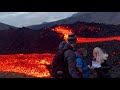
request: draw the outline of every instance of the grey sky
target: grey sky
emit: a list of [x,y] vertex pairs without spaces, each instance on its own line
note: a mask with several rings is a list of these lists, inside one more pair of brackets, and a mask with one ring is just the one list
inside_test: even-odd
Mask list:
[[[19,27],[24,26],[39,24],[43,23],[44,22],[48,22],[55,21],[61,19],[63,19],[69,17],[75,13],[78,13],[76,12],[0,12],[0,22],[11,25]],[[81,14],[83,13],[85,12],[81,12]]]

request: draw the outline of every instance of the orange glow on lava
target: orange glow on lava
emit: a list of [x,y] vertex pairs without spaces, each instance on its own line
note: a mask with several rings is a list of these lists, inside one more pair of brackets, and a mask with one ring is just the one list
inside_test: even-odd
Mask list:
[[[46,65],[50,65],[54,56],[54,54],[45,53],[43,54],[16,54],[12,55],[14,54],[10,55],[0,55],[0,71],[11,72],[23,73],[30,76],[42,78],[49,78],[51,77],[50,73],[47,68]],[[106,41],[115,40],[120,40],[120,36],[117,36],[115,37],[98,38],[87,38],[77,37],[77,42],[80,43],[98,42]],[[68,34],[70,34],[72,33],[72,30],[67,27],[59,26],[57,27],[56,27],[53,29],[51,30],[58,32],[58,33],[62,33],[64,36],[64,38],[67,42]]]
[[50,65],[51,63],[51,61],[54,56],[54,54],[49,54],[45,53],[47,54],[23,54],[7,55],[0,55],[0,71],[11,72],[23,73],[30,76],[43,78],[47,78],[51,77],[49,72],[47,68],[46,69],[46,65]]
[[71,29],[67,27],[59,26],[58,26],[53,29],[52,30],[62,34],[64,35],[64,40],[67,41],[68,35],[73,33]]
[[114,36],[116,37],[111,37],[99,38],[87,38],[77,37],[77,42],[80,43],[84,43],[97,42],[110,41],[114,40],[118,40],[119,41],[120,40],[120,36]]
[[[109,41],[114,40],[120,40],[120,36],[115,36],[117,37],[111,37],[97,38],[89,38],[77,37],[77,43],[84,43],[97,42]],[[58,32],[58,33],[62,33],[64,36],[64,40],[67,41],[68,37],[68,35],[72,33],[72,30],[70,28],[62,26],[57,26],[59,27],[55,27],[55,28],[51,30]]]

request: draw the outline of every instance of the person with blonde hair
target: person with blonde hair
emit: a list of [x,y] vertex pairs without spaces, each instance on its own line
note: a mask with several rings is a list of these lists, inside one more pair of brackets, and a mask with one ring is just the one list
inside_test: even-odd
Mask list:
[[[102,49],[98,47],[95,47],[93,51],[93,60],[92,63],[91,63],[92,65],[91,65],[91,69],[94,69],[94,71],[96,71],[97,75],[98,78],[102,77],[101,71],[105,71],[105,74],[107,71],[105,71],[105,68],[103,69],[103,67],[106,67],[108,65],[106,64],[106,60],[108,60],[108,54],[103,51],[102,51]],[[106,68],[107,69],[107,68]]]
[[96,59],[96,62],[101,64],[104,63],[105,59],[106,61],[108,57],[108,54],[103,52],[101,48],[97,47],[95,49],[94,47],[93,54],[94,58],[92,59]]

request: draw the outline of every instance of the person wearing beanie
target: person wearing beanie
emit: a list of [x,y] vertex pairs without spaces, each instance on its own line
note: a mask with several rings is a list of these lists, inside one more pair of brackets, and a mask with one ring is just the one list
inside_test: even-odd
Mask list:
[[68,42],[67,40],[68,44],[70,44],[73,48],[73,50],[75,50],[77,39],[76,35],[74,34],[69,34],[68,37]]
[[[69,43],[65,41],[62,41],[59,45],[59,50],[66,50],[64,53],[64,60],[68,61],[67,62],[67,67],[69,74],[72,78],[80,78],[83,76],[81,75],[80,75],[78,71],[76,69],[76,54],[74,52],[73,47],[69,44],[73,44],[77,42],[75,40],[71,42],[70,40]],[[70,37],[71,37],[71,36],[70,35]],[[69,37],[69,39],[70,39],[70,38]]]
[[68,43],[71,44],[76,44],[77,38],[75,37],[77,36],[73,34],[69,34],[68,37]]
[[82,76],[76,69],[76,54],[74,52],[74,48],[76,44],[77,39],[75,35],[73,34],[69,34],[68,36],[68,40],[66,41],[62,41],[59,45],[59,50],[63,50],[62,51],[66,50],[64,53],[64,60],[68,61],[67,62],[67,67],[69,74],[72,78],[82,78]]

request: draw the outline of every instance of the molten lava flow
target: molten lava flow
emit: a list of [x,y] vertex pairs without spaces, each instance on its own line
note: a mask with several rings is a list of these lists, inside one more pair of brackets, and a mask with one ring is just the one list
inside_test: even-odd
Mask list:
[[77,37],[77,42],[80,43],[85,43],[96,42],[100,42],[107,41],[116,40],[120,41],[120,36],[115,36],[117,37],[112,37],[100,38],[85,38]]
[[[7,55],[0,55],[0,71],[11,72],[23,73],[29,76],[44,78],[49,78],[51,77],[50,73],[47,68],[46,65],[50,65],[54,56],[54,54],[45,53],[43,54],[23,54]],[[98,38],[87,38],[77,37],[77,39],[78,43],[82,43],[97,42],[107,41],[114,40],[120,40],[120,36],[116,36],[116,37]],[[68,36],[68,34],[71,34],[72,32],[72,30],[67,27],[59,26],[57,27],[56,27],[53,29],[51,30],[58,32],[58,33],[62,33],[64,35],[64,39],[67,40]],[[91,30],[93,30],[92,28]]]
[[52,30],[62,34],[64,35],[64,40],[67,41],[68,35],[73,33],[72,30],[67,27],[59,26],[52,29]]
[[[114,40],[120,40],[120,36],[115,36],[117,37],[113,37],[99,38],[87,38],[77,37],[77,43],[84,43],[97,42],[109,41]],[[61,26],[57,26],[59,27],[55,27],[55,28],[51,30],[58,32],[58,33],[62,33],[64,36],[65,41],[67,41],[68,37],[69,36],[67,35],[72,33],[72,30],[67,27]],[[93,27],[92,30],[94,29]]]
[[54,57],[54,54],[49,54],[45,53],[47,54],[23,54],[7,55],[0,55],[0,71],[11,72],[23,73],[29,76],[44,78],[48,78],[51,77],[49,72],[46,66],[46,65],[50,65],[53,57]]

